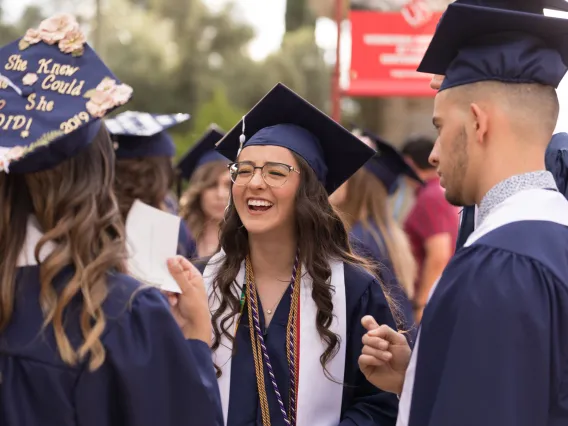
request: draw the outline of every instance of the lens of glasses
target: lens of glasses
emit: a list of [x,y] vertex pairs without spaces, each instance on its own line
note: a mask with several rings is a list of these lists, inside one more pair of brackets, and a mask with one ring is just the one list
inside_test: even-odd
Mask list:
[[263,172],[263,176],[267,184],[271,186],[278,187],[282,186],[286,181],[290,172],[288,167],[281,164],[268,163],[264,165],[262,172]]
[[[263,167],[261,172],[263,178],[268,185],[276,187],[280,187],[286,182],[290,172],[289,168],[283,164],[271,163],[266,163]],[[230,168],[230,174],[233,182],[238,185],[246,185],[251,181],[255,171],[253,164],[243,163],[235,163]]]

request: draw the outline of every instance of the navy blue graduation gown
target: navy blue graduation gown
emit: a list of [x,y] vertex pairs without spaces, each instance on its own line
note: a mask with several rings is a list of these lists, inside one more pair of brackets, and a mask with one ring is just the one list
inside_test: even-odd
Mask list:
[[180,229],[178,239],[178,243],[177,254],[182,256],[188,259],[192,259],[197,257],[197,247],[196,242],[191,234],[191,233],[184,220],[182,219],[180,222]]
[[414,318],[412,305],[406,294],[400,285],[395,275],[393,266],[380,230],[376,225],[374,229],[381,240],[382,244],[378,244],[369,231],[364,228],[362,224],[358,221],[352,228],[350,232],[350,237],[354,251],[359,255],[369,259],[378,264],[377,274],[385,285],[391,297],[395,300],[401,315],[404,322],[400,328],[410,331],[409,336],[412,342],[416,330],[412,329],[414,324]]
[[[0,334],[0,425],[5,426],[208,426],[223,426],[219,391],[209,348],[204,342],[185,339],[174,320],[162,295],[155,289],[147,289],[134,293],[139,287],[138,282],[120,273],[109,278],[109,294],[103,306],[107,323],[101,339],[106,351],[106,358],[102,366],[94,372],[88,372],[87,364],[83,362],[76,366],[68,366],[59,357],[52,326],[41,332],[43,317],[39,302],[39,266],[18,268],[16,287],[16,303],[11,322]],[[80,304],[78,296],[66,310],[66,330],[72,346],[78,347],[81,341],[79,323]],[[55,280],[58,292],[71,276],[71,269],[67,268]]]
[[[395,426],[398,409],[398,400],[396,395],[379,390],[369,383],[359,369],[358,361],[362,348],[362,337],[365,331],[361,324],[361,318],[368,314],[373,315],[379,323],[395,326],[389,307],[379,284],[368,274],[362,270],[350,265],[345,265],[345,276],[347,312],[347,332],[346,351],[345,385],[343,394],[341,426]],[[260,408],[247,312],[245,307],[236,335],[233,360],[232,360],[228,426],[257,426],[262,425]],[[276,310],[268,328],[264,328],[263,310],[259,308],[262,326],[265,331],[264,337],[279,388],[288,410],[289,377],[286,353],[286,327],[290,306],[290,297],[283,297]],[[272,426],[284,426],[285,423],[265,367],[266,388]]]
[[457,252],[446,268],[424,313],[422,323],[409,426],[562,426],[568,424],[568,229],[555,223],[541,221],[527,227],[526,222],[511,223],[481,237],[476,243]]
[[168,212],[173,213],[171,214],[177,215],[179,210],[179,206],[177,201],[172,194],[168,194],[165,199],[164,202],[166,206]]

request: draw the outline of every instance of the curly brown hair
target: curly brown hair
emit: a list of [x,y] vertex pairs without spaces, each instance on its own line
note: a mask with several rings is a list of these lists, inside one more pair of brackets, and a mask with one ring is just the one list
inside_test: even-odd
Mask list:
[[[336,354],[339,349],[339,337],[329,330],[333,317],[332,287],[330,283],[331,273],[330,260],[336,260],[362,267],[380,282],[373,271],[373,267],[368,261],[353,254],[346,229],[339,215],[329,202],[327,192],[305,160],[293,153],[299,166],[302,178],[295,202],[296,233],[303,237],[298,239],[299,245],[300,260],[306,267],[313,281],[312,297],[317,306],[316,325],[318,333],[328,347],[320,357],[320,362],[325,371],[328,363]],[[234,338],[228,331],[228,326],[240,311],[240,299],[232,290],[233,283],[249,250],[247,229],[246,231],[232,202],[226,212],[226,220],[221,230],[220,244],[225,253],[217,275],[214,279],[213,288],[220,292],[219,308],[213,315],[214,340],[212,349],[216,350],[220,344],[221,336],[225,336],[234,343]],[[386,289],[381,283],[385,295],[393,310],[393,315],[396,310]],[[222,314],[229,308],[229,314],[221,318]]]
[[186,222],[196,241],[199,241],[207,218],[201,206],[201,196],[204,190],[216,185],[219,178],[223,173],[228,173],[226,161],[215,161],[203,165],[198,168],[192,176],[187,190],[181,198],[180,203],[180,216]]
[[174,181],[175,174],[173,170],[171,158],[166,156],[158,156],[154,157],[146,157],[116,160],[116,178],[114,183],[114,187],[122,217],[125,220],[135,200],[138,199],[151,206],[165,211],[167,209],[165,205],[165,199]]
[[[28,215],[35,215],[44,234],[35,248],[35,257],[39,261],[39,252],[46,243],[53,242],[57,248],[40,264],[40,304],[44,314],[44,328],[51,324],[54,331],[58,351],[63,361],[72,366],[90,354],[89,367],[94,370],[101,366],[105,358],[105,350],[100,339],[106,325],[106,321],[102,306],[107,296],[107,274],[112,271],[125,273],[127,257],[123,225],[112,189],[114,177],[113,150],[106,128],[102,127],[92,143],[76,156],[49,170],[26,174],[0,174],[0,204],[2,211],[0,218],[0,313],[0,331],[8,326],[13,314],[16,288],[15,282],[17,259],[25,240]],[[71,344],[65,331],[64,312],[74,298],[79,295],[83,296],[80,320],[83,341],[77,350]],[[54,289],[53,280],[68,265],[74,268],[73,275],[60,294]]]

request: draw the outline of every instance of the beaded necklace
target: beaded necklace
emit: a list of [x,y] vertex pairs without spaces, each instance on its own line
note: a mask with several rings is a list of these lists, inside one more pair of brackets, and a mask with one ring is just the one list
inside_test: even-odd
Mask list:
[[265,364],[286,425],[295,426],[296,422],[297,394],[299,366],[299,305],[301,274],[301,267],[299,263],[299,252],[296,257],[291,279],[289,291],[291,299],[291,306],[287,325],[286,346],[290,380],[289,393],[289,409],[287,413],[282,396],[279,390],[264,340],[260,324],[257,293],[251,262],[248,255],[246,261],[246,275],[245,286],[241,300],[241,313],[246,300],[247,306],[251,341],[262,417],[263,426],[270,426],[271,422],[264,375],[264,366]]

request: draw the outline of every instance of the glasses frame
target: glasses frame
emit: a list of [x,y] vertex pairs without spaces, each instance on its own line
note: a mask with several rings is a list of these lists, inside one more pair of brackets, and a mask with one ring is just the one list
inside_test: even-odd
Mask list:
[[[283,183],[279,186],[271,185],[266,179],[264,171],[264,166],[270,165],[283,166],[288,169],[288,173],[295,172],[299,175],[301,174],[300,170],[294,167],[284,163],[276,162],[267,162],[262,166],[255,166],[253,162],[247,161],[241,162],[234,162],[227,165],[231,179],[234,184],[238,186],[247,186],[252,180],[254,176],[257,169],[261,169],[261,176],[266,184],[271,187],[278,188],[283,187],[288,180],[289,174]],[[253,171],[251,175],[250,180],[246,184],[242,184],[236,183],[231,172],[231,168],[240,164],[245,164],[249,165],[253,167]]]

